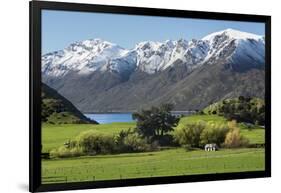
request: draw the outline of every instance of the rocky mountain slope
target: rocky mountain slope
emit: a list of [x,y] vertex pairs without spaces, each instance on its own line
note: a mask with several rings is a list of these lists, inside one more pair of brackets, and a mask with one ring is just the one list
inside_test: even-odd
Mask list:
[[158,42],[148,41],[137,44],[134,49],[129,50],[112,43],[98,39],[88,40],[74,43],[62,50],[46,54],[42,58],[42,72],[43,82],[55,89],[73,103],[79,109],[85,112],[135,110],[142,107],[168,102],[174,103],[177,110],[191,110],[203,108],[212,102],[229,97],[236,97],[240,95],[264,98],[264,78],[265,54],[264,37],[231,29],[227,29],[223,31],[212,33],[198,41],[194,39],[189,41],[182,39],[175,41],[168,40],[164,42]]

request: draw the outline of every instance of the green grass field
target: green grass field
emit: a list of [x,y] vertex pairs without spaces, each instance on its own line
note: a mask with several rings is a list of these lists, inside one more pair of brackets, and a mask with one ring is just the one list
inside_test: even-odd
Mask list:
[[[206,152],[202,150],[197,150],[188,152],[181,148],[175,148],[154,152],[121,154],[113,155],[101,155],[97,156],[61,159],[42,160],[42,171],[43,183],[48,183],[71,182],[82,181],[103,180],[146,177],[184,175],[196,174],[217,173],[231,172],[252,171],[264,170],[264,149],[260,148],[225,149],[215,152]],[[80,132],[93,129],[98,132],[110,134],[116,133],[121,130],[135,127],[135,123],[114,123],[110,124],[93,125],[89,124],[72,124],[58,125],[44,124],[42,129],[43,147],[43,152],[48,152],[53,149],[63,145],[63,143],[77,136]],[[239,123],[242,134],[249,139],[251,143],[255,144],[260,143],[264,143],[264,129],[257,127],[250,129]],[[209,121],[225,123],[226,121],[223,117],[212,115],[195,115],[181,118],[178,128],[188,123],[200,121]]]
[[147,153],[135,153],[115,155],[109,155],[90,157],[84,157],[72,159],[62,159],[46,161],[43,161],[43,167],[42,171],[43,179],[43,183],[64,182],[88,181],[97,180],[122,179],[146,177],[167,176],[185,175],[196,174],[216,173],[235,172],[264,170],[264,149],[245,149],[223,150],[215,152],[207,152],[200,150],[188,152],[181,148],[173,149]]
[[63,145],[63,144],[69,140],[74,138],[75,137],[80,133],[84,131],[90,130],[94,130],[98,132],[109,134],[112,134],[117,133],[121,130],[124,129],[124,130],[135,127],[135,123],[131,122],[133,123],[122,123],[102,124],[98,125],[90,124],[62,124],[58,125],[48,124],[43,124],[42,133],[43,148],[42,152],[48,152],[53,149]]

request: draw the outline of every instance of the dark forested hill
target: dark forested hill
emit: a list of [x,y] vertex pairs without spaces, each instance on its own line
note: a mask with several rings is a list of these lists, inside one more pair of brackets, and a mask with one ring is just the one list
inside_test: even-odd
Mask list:
[[43,83],[42,86],[42,114],[41,112],[42,118],[41,117],[43,123],[44,122],[55,124],[77,123],[98,123],[96,122],[91,120],[86,117],[69,101],[62,96],[56,91]]

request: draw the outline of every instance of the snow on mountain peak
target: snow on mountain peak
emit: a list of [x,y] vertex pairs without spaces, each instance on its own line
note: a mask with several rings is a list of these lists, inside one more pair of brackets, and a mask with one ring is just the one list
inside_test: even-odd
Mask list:
[[152,74],[156,72],[161,71],[178,64],[183,64],[189,69],[193,69],[209,61],[215,61],[220,58],[230,58],[238,62],[253,62],[258,64],[264,62],[264,37],[253,34],[232,29],[228,29],[210,34],[200,40],[193,39],[189,41],[181,39],[175,41],[171,40],[167,40],[163,42],[151,41],[144,41],[136,44],[135,48],[129,50],[121,47],[113,43],[96,38],[73,43],[64,49],[43,55],[42,58],[42,73],[46,75],[55,76],[63,76],[71,71],[75,71],[81,74],[88,74],[95,71],[113,71],[121,73],[130,73],[136,70],[140,70],[147,73]]
[[99,39],[90,39],[70,44],[69,46],[62,50],[50,53],[42,56],[42,72],[48,75],[55,76],[62,76],[71,71],[79,71],[79,73],[86,73],[98,70],[99,68],[100,70],[105,69],[104,65],[108,64],[108,61],[119,57],[125,55],[128,51],[115,44]]
[[165,44],[170,47],[174,47],[176,42],[176,41],[171,40],[167,40],[166,39]]
[[155,50],[159,49],[159,47],[164,43],[152,41],[144,41],[139,43],[135,46],[135,50],[141,49],[142,50]]
[[228,29],[212,33],[208,35],[201,39],[205,41],[207,41],[205,40],[212,42],[215,37],[220,36],[226,36],[232,39],[241,39],[245,40],[250,39],[258,40],[262,38],[263,37],[252,33],[251,33],[239,31],[231,28],[228,28]]
[[[221,58],[228,59],[232,60],[232,62],[244,63],[249,62],[254,59],[257,64],[263,63],[264,59],[264,42],[263,37],[252,33],[244,32],[229,28],[225,30],[217,32],[212,33],[201,39],[208,43],[209,47],[208,54],[203,61],[204,62],[208,61],[210,58],[217,59]],[[239,59],[237,58],[243,58],[243,60]]]
[[135,48],[133,50],[136,54],[136,64],[137,68],[141,70],[150,74],[157,72],[163,65],[165,62],[169,57],[169,46],[167,46],[167,44],[159,42],[149,41],[145,41],[137,44]]
[[98,47],[103,48],[101,47],[115,46],[109,42],[105,41],[101,40],[103,39],[95,38],[97,39],[89,39],[82,41],[78,41],[71,44],[67,47],[66,46],[65,50],[72,51],[77,51],[77,49],[92,49],[98,46]]

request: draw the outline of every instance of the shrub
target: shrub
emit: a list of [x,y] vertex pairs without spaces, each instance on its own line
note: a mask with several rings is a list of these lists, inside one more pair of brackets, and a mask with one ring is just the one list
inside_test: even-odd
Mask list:
[[182,146],[186,151],[191,151],[193,148],[188,144],[186,144]]
[[237,123],[237,121],[235,120],[230,120],[232,121],[228,121],[227,124],[230,129],[238,128]]
[[50,157],[66,158],[69,157],[76,157],[84,155],[84,154],[81,148],[76,147],[74,148],[68,148],[64,146],[62,146],[57,149],[52,150],[50,153]]
[[195,148],[201,148],[208,144],[214,143],[221,147],[223,145],[230,148],[235,147],[239,147],[247,145],[248,141],[247,139],[240,135],[240,131],[237,125],[236,121],[231,121],[226,124],[204,123],[206,122],[194,123],[188,124],[181,128],[176,130],[174,135],[177,142],[183,147],[188,150]]
[[117,150],[119,153],[130,152],[135,152],[148,151],[158,149],[159,145],[158,141],[154,140],[154,141],[141,136],[136,130],[128,129],[130,130],[121,130],[117,136],[115,137],[115,141]]
[[136,131],[132,131],[131,128],[127,130],[121,130],[115,137],[115,141],[117,149],[117,150],[119,153],[124,152],[129,152],[129,148],[130,149],[124,141],[126,140],[124,139],[128,137],[128,135],[129,135],[135,132]]
[[175,131],[175,139],[179,144],[183,146],[188,145],[191,147],[199,147],[200,141],[200,136],[202,132],[205,127],[205,123],[190,123],[192,124],[187,124],[182,128],[179,129]]
[[104,154],[115,153],[136,152],[140,152],[149,151],[153,150],[158,149],[159,146],[157,142],[148,143],[147,139],[142,137],[134,130],[128,129],[130,130],[122,130],[119,134],[115,136],[105,135],[98,133],[92,130],[83,132],[74,139],[67,142],[62,146],[57,149],[55,149],[50,152],[50,156],[53,157],[63,158],[70,157],[75,157],[83,155],[91,155]]
[[115,141],[113,136],[105,135],[94,132],[96,131],[91,130],[90,131],[86,131],[81,133],[77,138],[77,143],[78,147],[82,149],[83,153],[90,155],[102,154],[113,153],[115,149]]
[[200,136],[200,142],[201,146],[204,146],[206,144],[214,143],[218,145],[219,146],[224,142],[226,135],[229,130],[229,128],[224,124],[218,124],[208,123],[210,124],[206,124],[205,127],[202,132]]
[[152,138],[152,142],[153,141],[152,143],[157,143],[158,145],[163,146],[178,146],[178,144],[174,139],[173,135],[169,134],[166,134],[162,136],[156,136]]
[[230,129],[228,133],[226,135],[224,143],[224,146],[228,148],[233,148],[244,147],[248,145],[249,144],[249,140],[241,135],[239,127],[237,125],[236,121],[227,122]]
[[149,144],[148,144],[146,139],[142,138],[139,134],[135,133],[129,133],[124,139],[124,144],[125,150],[127,150],[129,152],[136,152],[149,151],[151,148]]

